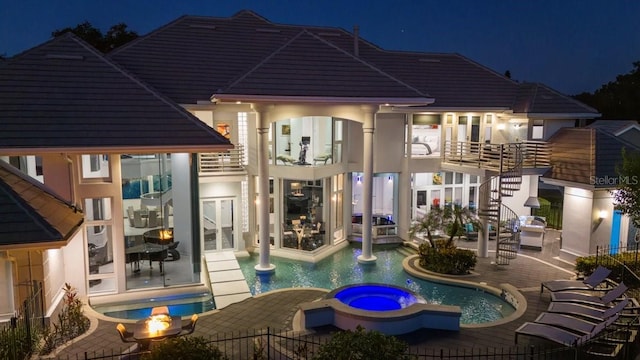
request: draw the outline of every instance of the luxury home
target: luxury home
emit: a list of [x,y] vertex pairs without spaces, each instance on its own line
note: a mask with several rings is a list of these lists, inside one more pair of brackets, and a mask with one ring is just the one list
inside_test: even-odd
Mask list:
[[[530,215],[537,202],[539,181],[570,188],[565,195],[583,191],[581,209],[564,210],[574,222],[586,215],[588,224],[604,209],[612,217],[612,201],[596,202],[594,185],[553,170],[554,148],[548,140],[599,116],[597,111],[541,84],[516,82],[459,54],[388,51],[361,38],[357,30],[272,23],[254,12],[244,10],[229,18],[184,16],[105,55],[71,34],[60,36],[0,63],[0,155],[5,162],[0,169],[3,232],[0,241],[0,316],[10,316],[35,281],[44,283],[46,309],[57,307],[65,281],[72,284],[91,301],[113,301],[209,286],[216,274],[207,268],[207,254],[259,255],[258,272],[278,272],[269,260],[273,256],[316,262],[353,241],[362,242],[361,262],[376,262],[372,249],[374,243],[412,241],[407,235],[412,222],[434,207],[461,205],[476,210],[483,223],[477,242],[479,256],[490,256],[487,243],[497,228],[496,264],[507,266],[519,248],[518,238],[500,236],[501,229],[520,232],[513,220]],[[609,243],[610,221],[604,220],[597,236],[565,229],[563,255],[569,260],[590,253],[598,243]],[[627,220],[618,230],[622,240],[632,229]],[[243,298],[226,292],[227,303]]]

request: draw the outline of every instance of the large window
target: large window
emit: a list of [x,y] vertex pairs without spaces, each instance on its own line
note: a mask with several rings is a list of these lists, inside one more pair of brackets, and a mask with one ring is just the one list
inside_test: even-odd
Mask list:
[[334,135],[334,126],[337,128],[342,125],[342,121],[335,120],[330,117],[314,116],[310,117],[294,118],[275,122],[274,137],[270,145],[270,152],[275,154],[275,163],[279,165],[318,166],[327,165],[339,161],[337,157],[341,155],[342,131],[335,130],[335,139]]
[[422,216],[428,212],[430,208],[437,207],[457,205],[467,206],[472,210],[477,208],[478,200],[478,195],[479,177],[477,176],[454,172],[438,172],[434,173],[417,173],[413,175],[413,196],[415,207],[413,211],[414,218]]
[[121,164],[124,225],[125,268],[127,289],[154,287],[193,283],[199,280],[194,260],[199,253],[199,234],[194,234],[192,228],[193,217],[199,215],[191,202],[191,162],[188,154],[164,154],[146,155],[133,154],[121,156]]
[[323,186],[323,180],[300,180],[284,179],[283,184],[284,193],[283,200],[282,247],[308,251],[313,251],[324,245],[326,232],[324,219],[323,204],[324,195]]
[[82,155],[82,180],[90,180],[99,179],[104,181],[108,181],[110,177],[109,164],[109,159],[108,155],[94,154],[89,155]]
[[431,156],[440,156],[441,140],[441,133],[440,129],[441,117],[440,115],[433,115],[422,114],[418,115],[414,115],[411,131],[411,153],[412,157]]

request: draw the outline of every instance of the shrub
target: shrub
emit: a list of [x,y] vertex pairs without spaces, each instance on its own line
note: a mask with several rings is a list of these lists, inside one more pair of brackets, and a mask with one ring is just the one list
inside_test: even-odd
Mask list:
[[317,355],[312,358],[315,360],[331,360],[364,359],[389,360],[405,360],[411,358],[406,353],[408,346],[406,343],[392,336],[388,336],[376,331],[367,331],[359,325],[355,331],[347,330],[334,333],[330,341],[319,347]]
[[19,322],[15,328],[8,326],[0,328],[0,359],[15,360],[27,359],[37,340],[37,335],[32,331],[30,336],[22,322]]
[[218,348],[207,342],[205,338],[198,336],[189,336],[183,337],[171,338],[153,345],[150,352],[142,356],[142,360],[162,360],[166,359],[177,360],[229,360]]
[[89,319],[84,315],[82,302],[79,298],[75,289],[70,284],[66,283],[63,289],[65,293],[63,301],[63,308],[58,315],[57,322],[52,323],[52,328],[45,328],[43,331],[43,341],[39,353],[42,355],[48,354],[57,347],[74,338],[84,333],[88,330],[90,323]]
[[609,255],[601,255],[597,260],[595,256],[580,257],[576,259],[576,272],[588,276],[600,265],[604,266],[610,269],[611,271],[609,278],[618,282],[622,281],[631,288],[640,288],[640,280],[634,276],[630,276],[629,272],[633,272],[635,274],[640,274],[640,261],[638,254],[634,251],[630,251]]
[[437,240],[434,247],[428,246],[428,244],[422,244],[419,248],[420,265],[427,270],[443,274],[458,275],[470,274],[470,270],[474,268],[477,262],[476,254],[472,251],[458,248],[444,240]]

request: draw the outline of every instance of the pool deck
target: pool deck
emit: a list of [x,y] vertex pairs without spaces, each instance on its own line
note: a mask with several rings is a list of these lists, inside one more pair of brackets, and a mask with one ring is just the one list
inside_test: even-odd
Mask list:
[[[466,349],[515,347],[514,330],[524,322],[533,320],[548,307],[550,300],[549,292],[540,293],[540,282],[556,279],[569,279],[574,276],[573,265],[556,259],[559,250],[560,232],[548,231],[545,237],[545,248],[541,251],[523,249],[517,258],[511,261],[510,265],[497,267],[491,263],[494,259],[494,253],[490,251],[488,258],[479,258],[475,270],[479,275],[464,280],[484,283],[498,288],[500,284],[507,283],[517,288],[526,297],[527,309],[521,317],[510,322],[496,326],[472,328],[464,327],[459,331],[421,330],[397,337],[408,342],[411,347],[422,347],[434,349]],[[194,335],[209,337],[218,334],[257,329],[293,330],[294,326],[294,318],[299,304],[315,300],[323,296],[327,292],[317,289],[293,289],[270,292],[200,315]],[[86,314],[92,318],[92,329],[80,338],[56,352],[56,358],[68,359],[84,358],[85,351],[91,355],[95,352],[107,354],[125,350],[127,344],[122,343],[115,328],[117,323],[98,316],[90,310]],[[475,248],[476,243],[461,241],[457,246]],[[526,346],[530,340],[528,337],[521,337],[517,346]],[[318,336],[328,335],[332,328],[317,331]],[[494,242],[490,242],[490,247],[495,246]]]

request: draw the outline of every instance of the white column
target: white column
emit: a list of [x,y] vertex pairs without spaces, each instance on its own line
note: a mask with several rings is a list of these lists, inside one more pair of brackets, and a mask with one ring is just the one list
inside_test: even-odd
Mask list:
[[259,238],[259,247],[260,251],[259,262],[255,267],[256,272],[262,273],[275,271],[275,265],[270,264],[270,249],[269,226],[269,194],[268,141],[269,124],[265,118],[264,108],[253,106],[256,113],[257,124],[258,158],[258,198]]
[[[399,203],[398,213],[396,217],[396,224],[398,224],[398,233],[403,240],[410,241],[412,240],[408,238],[409,229],[411,224],[411,218],[413,210],[411,207],[412,187],[411,178],[412,174],[409,169],[409,158],[404,156],[402,164],[402,169],[398,177],[398,205]],[[405,147],[410,147],[410,145],[405,144]]]
[[362,195],[363,207],[362,230],[362,253],[357,260],[361,263],[366,263],[375,262],[376,258],[372,253],[372,205],[373,173],[373,150],[374,118],[375,114],[373,106],[363,106],[364,117],[363,130],[364,153],[363,154],[363,190]]
[[12,264],[11,260],[6,251],[0,251],[0,319],[7,319],[14,315],[15,310],[14,301],[13,285]]

